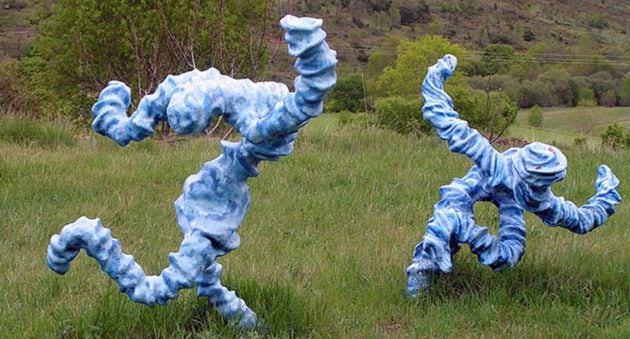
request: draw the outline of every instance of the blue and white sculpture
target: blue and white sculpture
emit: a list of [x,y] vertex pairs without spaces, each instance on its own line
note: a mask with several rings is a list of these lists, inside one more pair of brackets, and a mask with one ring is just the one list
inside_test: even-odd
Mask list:
[[53,236],[48,248],[47,263],[52,270],[60,274],[67,273],[71,262],[82,249],[99,262],[102,270],[118,283],[120,291],[126,293],[132,301],[149,305],[166,304],[168,300],[177,298],[179,289],[197,287],[198,295],[208,297],[210,302],[226,319],[243,328],[253,328],[257,321],[256,314],[246,306],[245,302],[221,284],[220,277],[222,268],[216,259],[239,247],[240,239],[237,230],[245,216],[249,205],[249,191],[247,179],[258,175],[257,164],[263,160],[273,161],[290,154],[298,131],[311,119],[321,114],[323,98],[336,82],[336,52],[330,49],[325,41],[326,34],[321,28],[322,20],[287,16],[280,21],[289,49],[289,54],[298,58],[294,66],[300,75],[295,80],[295,92],[291,94],[284,84],[269,82],[255,83],[249,80],[236,80],[221,74],[213,68],[203,72],[196,70],[176,76],[167,76],[154,93],[141,99],[136,112],[127,118],[126,111],[130,104],[130,89],[121,82],[113,81],[102,91],[93,109],[93,129],[124,146],[131,141],[139,141],[152,135],[158,122],[167,121],[178,134],[196,134],[208,128],[213,117],[221,116],[244,137],[239,143],[222,142],[222,155],[204,165],[200,172],[186,179],[182,194],[175,202],[178,223],[184,237],[178,252],[169,254],[169,266],[157,276],[148,276],[131,255],[124,254],[119,243],[102,224],[100,220],[83,217],[63,228],[60,234]]
[[[512,268],[519,262],[523,254],[526,240],[526,230],[523,216],[524,210],[534,213],[548,226],[559,226],[579,234],[584,234],[603,224],[615,211],[615,207],[621,200],[616,188],[620,182],[606,165],[600,165],[595,185],[596,193],[585,205],[578,207],[573,203],[553,195],[551,185],[563,179],[566,174],[567,161],[561,151],[552,146],[536,142],[529,144],[522,148],[512,148],[502,153],[497,152],[478,131],[469,127],[453,108],[453,102],[443,88],[445,80],[453,74],[458,60],[453,55],[445,55],[437,64],[430,67],[422,86],[422,94],[424,98],[423,116],[434,128],[438,136],[448,142],[450,151],[463,154],[470,158],[475,164],[464,177],[440,188],[441,199],[434,207],[434,214],[429,220],[422,241],[416,245],[411,265],[407,269],[408,283],[407,292],[412,298],[429,287],[431,274],[451,272],[453,266],[452,259],[462,244],[468,244],[472,252],[477,255],[480,262],[498,272],[506,266]],[[488,228],[476,225],[473,213],[473,205],[479,201],[490,201],[499,209],[499,229],[497,237],[488,233]]]

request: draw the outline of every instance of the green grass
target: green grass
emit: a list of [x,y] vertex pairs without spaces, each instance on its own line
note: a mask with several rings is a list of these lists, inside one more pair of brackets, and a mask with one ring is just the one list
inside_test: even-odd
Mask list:
[[[528,247],[523,261],[513,270],[498,274],[480,265],[465,247],[456,257],[454,272],[438,280],[429,294],[415,301],[404,299],[405,268],[438,199],[438,187],[464,175],[471,163],[462,156],[453,154],[435,137],[416,139],[368,127],[339,127],[333,115],[315,119],[299,136],[294,154],[275,163],[263,163],[260,176],[251,180],[251,209],[240,229],[242,247],[222,259],[226,285],[237,290],[265,322],[267,327],[245,336],[269,335],[275,337],[480,337],[630,337],[630,231],[625,220],[630,217],[630,208],[624,202],[606,225],[585,236],[574,235],[565,230],[548,228],[528,214]],[[0,259],[0,332],[6,337],[60,337],[66,332],[69,337],[213,337],[238,336],[192,291],[183,291],[179,299],[164,307],[151,308],[129,302],[92,259],[81,253],[66,276],[57,276],[45,266],[45,252],[50,236],[82,215],[101,218],[121,242],[125,252],[132,254],[148,273],[156,274],[167,265],[167,253],[176,251],[181,240],[172,204],[180,193],[184,179],[220,153],[217,140],[198,138],[169,145],[149,140],[123,149],[93,134],[73,147],[53,148],[0,142],[0,248],[4,251]],[[554,187],[555,193],[582,204],[594,193],[597,164],[607,163],[621,179],[620,194],[627,197],[630,153],[566,148],[570,168],[566,180]],[[486,203],[476,206],[478,224],[497,225],[496,209]]]
[[508,129],[510,135],[519,137],[529,141],[539,141],[556,144],[561,146],[570,147],[574,145],[576,137],[582,137],[586,139],[587,147],[591,149],[598,148],[601,144],[601,139],[600,135],[605,131],[607,126],[616,123],[630,131],[630,107],[615,107],[611,108],[601,107],[575,107],[571,108],[559,107],[552,108],[543,108],[543,115],[544,119],[542,128],[532,128],[528,126],[527,121],[529,110],[521,110],[517,116],[515,124]]
[[52,148],[60,146],[72,146],[76,144],[73,129],[66,124],[61,122],[43,122],[30,119],[13,117],[14,118],[0,118],[0,142],[13,143],[25,145],[33,145]]

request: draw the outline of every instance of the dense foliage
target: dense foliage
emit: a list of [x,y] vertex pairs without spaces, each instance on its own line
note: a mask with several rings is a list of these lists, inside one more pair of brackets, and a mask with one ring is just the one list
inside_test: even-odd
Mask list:
[[[34,91],[40,115],[67,115],[73,117],[88,115],[92,97],[111,80],[119,80],[128,84],[136,98],[152,92],[167,74],[184,72],[195,68],[204,69],[212,66],[229,75],[256,78],[263,72],[267,57],[267,39],[270,34],[270,1],[241,0],[225,1],[145,0],[141,1],[61,0],[52,7],[48,16],[39,25],[39,35],[28,55],[20,61],[19,70],[14,73],[30,91],[23,91],[22,96]],[[16,101],[14,92],[11,92],[12,101]]]
[[534,106],[530,111],[527,117],[527,121],[529,126],[534,127],[542,127],[543,125],[543,116],[541,108],[538,106]]
[[364,90],[363,77],[359,74],[354,73],[344,77],[339,78],[335,86],[328,95],[328,103],[325,109],[330,112],[339,112],[343,111],[356,112],[364,110],[364,98],[365,94]]

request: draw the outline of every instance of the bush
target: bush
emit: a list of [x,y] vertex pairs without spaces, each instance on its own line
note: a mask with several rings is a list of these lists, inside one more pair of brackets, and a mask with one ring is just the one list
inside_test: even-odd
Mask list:
[[415,133],[413,134],[427,133],[431,130],[431,126],[423,120],[421,110],[423,102],[419,99],[408,99],[396,96],[376,100],[375,106],[377,125],[388,128],[402,134]]
[[524,27],[523,36],[524,41],[528,41],[528,42],[537,40],[536,39],[536,35],[532,28],[528,26]]
[[578,106],[589,107],[593,107],[597,105],[597,103],[595,99],[595,95],[593,90],[589,88],[580,88],[578,91],[578,97],[577,95],[578,100],[577,104]]
[[0,121],[0,141],[25,145],[36,145],[44,147],[71,146],[76,143],[73,134],[72,128],[67,125],[60,122],[43,121],[39,121],[31,119],[21,118],[5,118]]
[[554,101],[551,85],[548,83],[540,81],[526,81],[528,80],[522,82],[520,87],[518,90],[518,105],[522,108],[530,108],[536,105],[543,107],[548,107],[553,105]]
[[619,91],[619,104],[622,106],[630,106],[630,77],[627,77],[622,80],[621,85]]
[[542,127],[543,125],[543,116],[541,108],[539,106],[535,105],[530,111],[529,116],[528,114],[527,119],[529,126],[534,127]]
[[606,91],[601,95],[601,97],[600,101],[601,105],[608,107],[614,107],[617,101],[617,97],[616,94],[614,90],[611,89]]
[[338,122],[341,126],[345,126],[351,124],[353,120],[353,116],[352,112],[346,111],[340,111],[338,115]]
[[554,105],[572,106],[574,101],[574,94],[571,85],[571,75],[565,68],[552,68],[538,75],[538,80],[547,83],[551,86],[551,95],[554,97],[549,101]]
[[13,112],[18,114],[28,116],[37,116],[37,103],[31,92],[27,87],[24,77],[20,73],[20,66],[19,61],[12,59],[0,60],[0,94],[3,98],[0,101],[0,110]]
[[608,27],[608,23],[604,17],[600,14],[595,14],[591,19],[589,23],[590,26],[594,28],[600,29],[604,29]]
[[615,124],[607,126],[606,130],[601,136],[602,140],[602,144],[616,150],[620,148],[627,148],[630,144],[630,139],[628,136],[624,136],[624,128],[616,123]]
[[575,146],[580,147],[586,145],[586,141],[587,141],[586,137],[582,136],[577,136],[579,137],[575,137],[574,142]]
[[357,74],[351,74],[338,80],[335,86],[330,93],[328,97],[329,101],[326,107],[328,112],[337,112],[346,111],[355,112],[360,111],[363,107],[364,92],[363,91],[363,83],[361,75]]

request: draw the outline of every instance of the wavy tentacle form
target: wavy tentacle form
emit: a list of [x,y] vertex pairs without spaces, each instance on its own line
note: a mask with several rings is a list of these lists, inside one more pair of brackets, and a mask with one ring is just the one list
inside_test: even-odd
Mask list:
[[451,55],[447,55],[439,60],[437,64],[429,67],[421,88],[421,92],[424,99],[423,118],[433,126],[438,136],[449,143],[449,151],[460,153],[470,158],[479,168],[485,177],[490,179],[493,186],[505,179],[505,174],[501,169],[505,167],[504,160],[490,144],[487,139],[476,130],[469,127],[467,121],[459,119],[459,114],[454,110],[452,98],[444,91],[444,83],[453,73],[457,65],[457,59]]
[[[597,192],[584,206],[578,208],[574,203],[554,196],[551,191],[550,185],[565,178],[567,162],[563,154],[555,147],[535,142],[520,149],[514,148],[502,153],[497,152],[479,132],[469,127],[466,121],[461,120],[454,109],[452,100],[444,90],[444,81],[453,74],[458,61],[454,56],[448,55],[429,68],[422,86],[422,94],[425,100],[423,116],[435,129],[438,136],[448,142],[450,150],[468,156],[475,164],[464,178],[458,179],[440,189],[441,200],[435,205],[434,215],[427,224],[427,230],[421,241],[415,248],[412,263],[408,268],[408,293],[412,296],[429,287],[428,275],[434,272],[449,272],[452,268],[452,257],[462,244],[467,243],[480,262],[498,271],[505,266],[514,267],[520,260],[524,252],[526,232],[523,216],[524,209],[533,213],[549,226],[561,226],[575,233],[584,234],[603,224],[615,211],[615,207],[621,200],[616,188],[620,182],[606,165],[600,166],[595,185]],[[478,201],[490,201],[499,208],[499,236],[489,234],[488,229],[475,224],[472,206]]]
[[209,240],[199,234],[191,234],[185,237],[178,252],[169,254],[169,266],[158,276],[147,276],[139,264],[135,262],[133,256],[122,253],[119,241],[111,236],[110,230],[102,226],[100,219],[90,219],[83,217],[75,222],[66,226],[61,234],[53,236],[48,250],[47,263],[51,269],[60,274],[65,274],[69,269],[70,263],[83,248],[88,255],[96,259],[102,270],[118,283],[120,291],[127,294],[132,301],[148,305],[160,304],[164,305],[168,300],[176,298],[180,289],[193,287],[195,278],[204,267],[203,263],[213,256]]
[[256,324],[256,316],[237,295],[220,284],[220,276],[222,269],[215,259],[239,247],[240,239],[237,230],[244,218],[249,205],[249,190],[246,179],[258,175],[258,163],[263,160],[276,160],[291,153],[298,130],[311,119],[321,114],[323,97],[335,82],[336,53],[327,46],[321,20],[288,16],[281,21],[291,55],[297,56],[295,67],[300,75],[296,79],[296,93],[289,93],[285,85],[268,82],[254,83],[248,80],[235,80],[219,74],[214,68],[204,72],[194,71],[177,76],[170,76],[159,86],[155,93],[142,99],[137,111],[127,118],[125,112],[129,105],[129,88],[120,82],[112,82],[101,94],[93,109],[95,130],[124,146],[132,140],[138,141],[150,135],[158,122],[167,120],[178,133],[191,134],[205,129],[213,116],[222,115],[245,137],[240,143],[222,142],[222,155],[204,165],[199,173],[189,177],[184,184],[183,193],[175,202],[179,227],[185,236],[179,251],[168,256],[170,265],[157,276],[148,276],[131,256],[122,253],[119,243],[99,221],[82,218],[63,228],[59,235],[54,235],[49,246],[47,261],[50,268],[61,275],[67,271],[71,262],[82,249],[97,260],[103,269],[133,301],[150,305],[163,304],[176,297],[179,289],[197,286],[198,296],[208,296],[209,300],[226,319],[237,319],[239,327],[250,328]]
[[[578,234],[585,234],[604,224],[608,218],[615,213],[615,206],[621,202],[621,197],[616,189],[619,183],[618,179],[613,173],[607,165],[601,165],[598,170],[598,177],[595,183],[596,194],[587,201],[587,203],[579,207],[574,203],[570,201],[565,201],[564,198],[551,196],[548,200],[548,204],[542,204],[542,208],[532,211],[546,224],[550,226],[560,226]],[[524,207],[529,210],[528,206]]]

